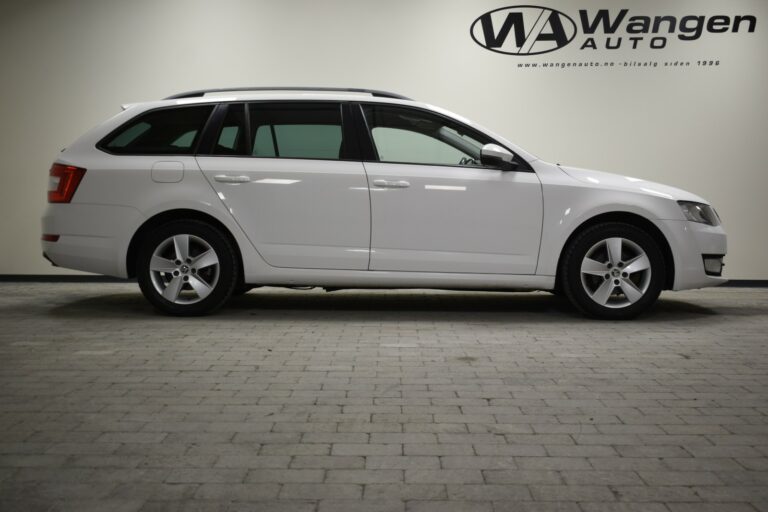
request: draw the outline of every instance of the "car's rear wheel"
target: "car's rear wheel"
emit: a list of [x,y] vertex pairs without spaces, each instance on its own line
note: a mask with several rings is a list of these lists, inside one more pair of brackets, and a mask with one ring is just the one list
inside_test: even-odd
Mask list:
[[594,225],[578,234],[569,244],[565,251],[560,270],[563,292],[577,309],[590,316],[607,319],[624,319],[633,318],[651,307],[659,296],[665,281],[664,259],[657,242],[645,231],[633,225],[615,222]]
[[238,281],[238,265],[233,246],[226,236],[214,227],[201,221],[172,221],[159,227],[146,237],[139,251],[137,266],[137,276],[140,287],[146,299],[162,312],[174,315],[187,316],[207,314],[222,306],[232,294]]

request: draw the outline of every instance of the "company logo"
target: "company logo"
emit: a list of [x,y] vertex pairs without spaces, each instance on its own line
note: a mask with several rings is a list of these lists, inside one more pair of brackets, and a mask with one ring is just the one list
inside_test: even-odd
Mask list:
[[570,43],[576,35],[576,24],[570,17],[559,11],[543,7],[525,5],[506,7],[487,12],[476,19],[469,30],[473,40],[482,47],[495,52],[513,55],[536,55],[554,51]]
[[[669,39],[675,37],[681,41],[696,41],[704,34],[738,33],[743,30],[749,33],[755,32],[757,20],[754,15],[687,15],[679,17],[672,15],[630,15],[629,8],[616,11],[601,8],[591,14],[583,8],[578,11],[583,37],[579,44],[579,50],[616,50],[620,48],[638,49],[643,47],[657,50],[665,48]],[[493,52],[521,56],[543,54],[557,50],[567,45],[576,38],[578,30],[576,22],[563,12],[545,7],[525,5],[500,8],[487,12],[475,19],[470,28],[471,37],[478,45]]]

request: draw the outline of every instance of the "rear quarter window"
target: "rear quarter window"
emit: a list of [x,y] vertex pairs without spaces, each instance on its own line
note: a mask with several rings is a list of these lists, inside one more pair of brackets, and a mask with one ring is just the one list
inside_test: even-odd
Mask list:
[[171,155],[194,154],[196,146],[206,122],[215,106],[212,105],[166,108],[150,111],[140,115],[126,123],[103,139],[96,147],[111,153],[125,155]]

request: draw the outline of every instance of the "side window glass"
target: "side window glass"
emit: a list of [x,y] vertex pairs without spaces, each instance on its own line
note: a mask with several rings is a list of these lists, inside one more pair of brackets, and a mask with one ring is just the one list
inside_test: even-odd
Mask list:
[[317,159],[339,160],[343,150],[343,142],[341,112],[339,103],[287,103],[283,104],[263,103],[251,104],[249,113],[253,138],[253,156],[263,157]]
[[262,157],[267,157],[272,158],[277,156],[273,134],[273,128],[269,125],[261,125],[256,130],[253,149],[253,156]]
[[244,104],[230,104],[227,108],[227,112],[224,118],[220,132],[212,153],[219,155],[248,155],[247,142],[247,137],[245,127],[245,117]]
[[463,158],[471,156],[436,138],[414,131],[397,128],[381,127],[374,127],[371,131],[381,162],[403,162],[433,164],[455,165]]
[[145,113],[130,121],[101,141],[97,146],[113,153],[131,155],[192,154],[203,127],[213,109],[213,105],[194,106],[162,109]]
[[179,148],[189,148],[192,146],[195,136],[197,132],[196,130],[191,130],[178,137],[172,144],[173,146]]
[[139,122],[126,129],[120,133],[110,142],[109,147],[114,148],[123,148],[134,141],[138,137],[145,133],[151,126],[148,122]]
[[408,108],[383,105],[364,105],[363,109],[380,161],[384,162],[438,165],[480,165],[480,151],[483,145],[493,141],[473,131],[471,132],[459,124],[429,113]]

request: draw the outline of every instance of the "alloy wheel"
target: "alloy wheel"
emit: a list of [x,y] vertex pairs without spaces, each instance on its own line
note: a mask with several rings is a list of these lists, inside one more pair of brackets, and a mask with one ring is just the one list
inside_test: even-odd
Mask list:
[[640,300],[648,291],[651,281],[651,262],[645,251],[636,243],[629,239],[618,237],[611,237],[598,242],[587,251],[582,261],[580,270],[581,282],[586,294],[596,303],[607,308],[622,308],[630,306]]
[[206,298],[215,288],[219,278],[220,270],[219,257],[209,243],[197,236],[189,234],[178,234],[164,240],[155,248],[149,263],[150,277],[155,289],[163,298],[175,304],[194,304]]

